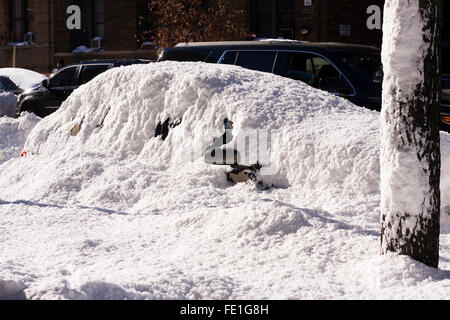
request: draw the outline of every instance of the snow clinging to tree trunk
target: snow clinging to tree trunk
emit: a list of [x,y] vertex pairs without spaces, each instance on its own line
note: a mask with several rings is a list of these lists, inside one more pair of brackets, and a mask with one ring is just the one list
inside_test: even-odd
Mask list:
[[419,0],[387,0],[385,4],[384,17],[382,59],[385,75],[383,85],[383,109],[381,115],[381,193],[382,253],[393,251],[414,256],[423,256],[424,247],[437,247],[423,235],[430,229],[435,230],[436,211],[439,215],[439,176],[440,168],[438,122],[435,109],[439,107],[437,95],[438,87],[436,79],[439,66],[437,52],[433,48],[438,30],[436,20],[435,1],[427,2]]

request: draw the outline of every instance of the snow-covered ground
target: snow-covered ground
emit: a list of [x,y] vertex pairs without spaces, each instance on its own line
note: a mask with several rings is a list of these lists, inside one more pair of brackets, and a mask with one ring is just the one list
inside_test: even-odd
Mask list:
[[[440,269],[429,268],[404,256],[380,256],[379,114],[353,105],[347,101],[292,80],[230,66],[166,62],[112,69],[75,91],[57,112],[41,121],[30,115],[16,119],[0,118],[0,137],[4,160],[0,164],[0,280],[0,297],[40,299],[409,299],[447,299],[450,291],[450,194],[450,135],[441,133],[443,164]],[[263,189],[250,182],[231,186],[225,179],[226,167],[208,165],[203,161],[202,152],[222,130],[224,117],[234,121],[234,142],[258,128],[261,142],[265,132],[272,134],[266,148],[271,154],[260,161],[270,170],[260,175],[261,180],[276,187]],[[157,124],[169,118],[183,121],[170,131],[166,141],[154,136]],[[35,124],[24,146],[24,137]],[[24,148],[28,156],[19,158]]]
[[17,102],[17,98],[13,93],[7,92],[0,92],[0,117],[6,116],[11,117],[15,115],[15,110]]

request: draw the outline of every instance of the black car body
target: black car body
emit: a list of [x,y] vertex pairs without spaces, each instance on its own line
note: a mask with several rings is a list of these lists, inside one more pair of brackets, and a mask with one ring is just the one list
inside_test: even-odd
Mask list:
[[[383,71],[381,60],[381,50],[376,47],[337,43],[314,43],[299,41],[263,41],[181,43],[174,47],[164,49],[158,61],[172,60],[177,61],[199,61],[223,64],[231,64],[255,70],[274,73],[286,77],[302,81],[315,87],[343,97],[355,104],[373,110],[381,111]],[[441,109],[441,129],[450,132],[450,90],[445,90],[446,86],[450,86],[450,76],[443,76],[443,95]]]
[[19,116],[21,112],[25,111],[32,112],[41,117],[47,116],[57,110],[61,105],[75,89],[91,80],[98,75],[114,67],[125,66],[135,64],[145,64],[152,61],[149,60],[134,59],[136,60],[97,60],[85,61],[78,63],[69,65],[62,68],[51,77],[43,81],[42,85],[26,91],[19,95],[16,111],[16,116]]

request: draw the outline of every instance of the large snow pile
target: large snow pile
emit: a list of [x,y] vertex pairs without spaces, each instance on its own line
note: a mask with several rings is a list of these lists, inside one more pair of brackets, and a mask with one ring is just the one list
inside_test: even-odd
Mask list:
[[[0,277],[21,283],[28,298],[97,299],[262,299],[310,298],[315,299],[353,298],[447,298],[450,278],[445,271],[427,268],[405,257],[379,256],[379,114],[355,106],[345,100],[292,80],[230,66],[166,62],[112,69],[75,91],[56,113],[38,123],[24,144],[29,156],[0,164],[0,253]],[[261,160],[266,168],[273,168],[259,177],[274,188],[262,189],[251,183],[232,186],[225,179],[226,167],[208,165],[203,161],[202,152],[223,130],[223,118],[233,120],[235,141],[248,134],[248,129],[270,130],[271,138],[267,143],[269,156]],[[449,268],[450,227],[445,215],[441,231],[441,269]],[[170,130],[165,140],[155,136],[157,125],[168,118],[181,124]],[[450,151],[450,139],[443,133],[443,153]]]
[[8,116],[11,117],[15,115],[15,109],[17,101],[17,97],[12,93],[6,92],[0,92],[0,117],[4,116]]
[[41,74],[31,70],[19,68],[0,68],[0,75],[9,77],[20,89],[26,90],[31,88],[41,83],[46,77]]
[[[378,178],[377,139],[366,139],[378,135],[378,113],[366,111],[344,100],[316,90],[312,90],[306,85],[273,75],[226,67],[206,67],[202,64],[168,64],[145,68],[138,66],[127,69],[116,69],[75,92],[56,115],[39,124],[30,136],[25,147],[29,153],[56,159],[87,156],[88,162],[92,159],[129,163],[133,160],[150,167],[143,170],[163,170],[174,171],[184,179],[210,172],[214,175],[212,179],[219,183],[223,181],[224,167],[213,167],[204,163],[202,153],[213,138],[223,132],[222,120],[226,117],[234,121],[234,136],[239,137],[246,134],[248,129],[261,129],[274,134],[274,139],[268,139],[269,159],[264,163],[270,172],[263,177],[264,181],[280,187],[296,187],[301,197],[326,208],[337,201],[345,206],[346,199],[378,194]],[[111,201],[122,210],[129,210],[131,206],[141,211],[147,202],[145,189],[133,190],[133,195],[125,196],[131,200],[123,204],[124,197],[110,198],[102,205],[112,205]],[[158,122],[163,122],[169,118],[182,123],[171,131],[166,141],[154,136]],[[96,183],[89,197],[96,203],[103,200],[102,186],[111,187],[106,183]],[[38,185],[41,192],[47,192],[46,199],[53,196],[49,191],[52,187],[43,181]],[[98,180],[111,175],[94,170],[94,174]],[[83,181],[83,188],[92,187],[91,180]],[[75,137],[72,132],[75,127],[81,128]]]

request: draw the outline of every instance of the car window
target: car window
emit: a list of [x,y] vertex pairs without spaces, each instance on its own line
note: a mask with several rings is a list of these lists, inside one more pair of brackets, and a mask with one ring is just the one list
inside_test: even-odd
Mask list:
[[50,79],[50,87],[57,87],[74,86],[75,84],[75,79],[77,68],[76,66],[72,67],[69,67],[60,71],[54,76]]
[[383,70],[381,59],[380,55],[370,54],[358,54],[356,55],[349,53],[342,58],[342,60],[345,64],[354,70],[358,72],[363,74],[370,79],[373,83],[378,84],[382,83],[384,75]]
[[254,70],[265,72],[272,72],[276,54],[276,52],[258,51],[241,51],[238,55],[235,64],[242,67],[249,69]]
[[236,61],[237,52],[233,51],[230,51],[226,52],[223,58],[220,63],[223,64],[230,64],[234,65]]
[[322,57],[312,53],[294,52],[279,52],[273,73],[286,77],[304,82],[314,87],[322,89],[330,92],[344,94],[349,94],[353,93],[353,89],[345,78],[329,61]]
[[218,56],[216,61],[209,61],[214,58],[210,57],[216,53],[209,50],[164,50],[162,56],[158,61],[165,61],[169,60],[172,61],[187,62],[185,61],[194,62],[212,62],[216,63],[219,58]]
[[217,63],[220,58],[220,56],[222,55],[215,51],[210,51],[209,54],[204,61],[204,62],[209,63]]
[[80,75],[80,79],[79,81],[80,85],[87,83],[98,75],[108,70],[109,69],[109,65],[88,65],[82,67]]
[[277,61],[275,66],[274,73],[279,75],[304,82],[312,86],[317,87],[318,85],[318,80],[316,74],[315,66],[313,62],[313,55],[306,53],[300,53],[280,52],[278,55]]

